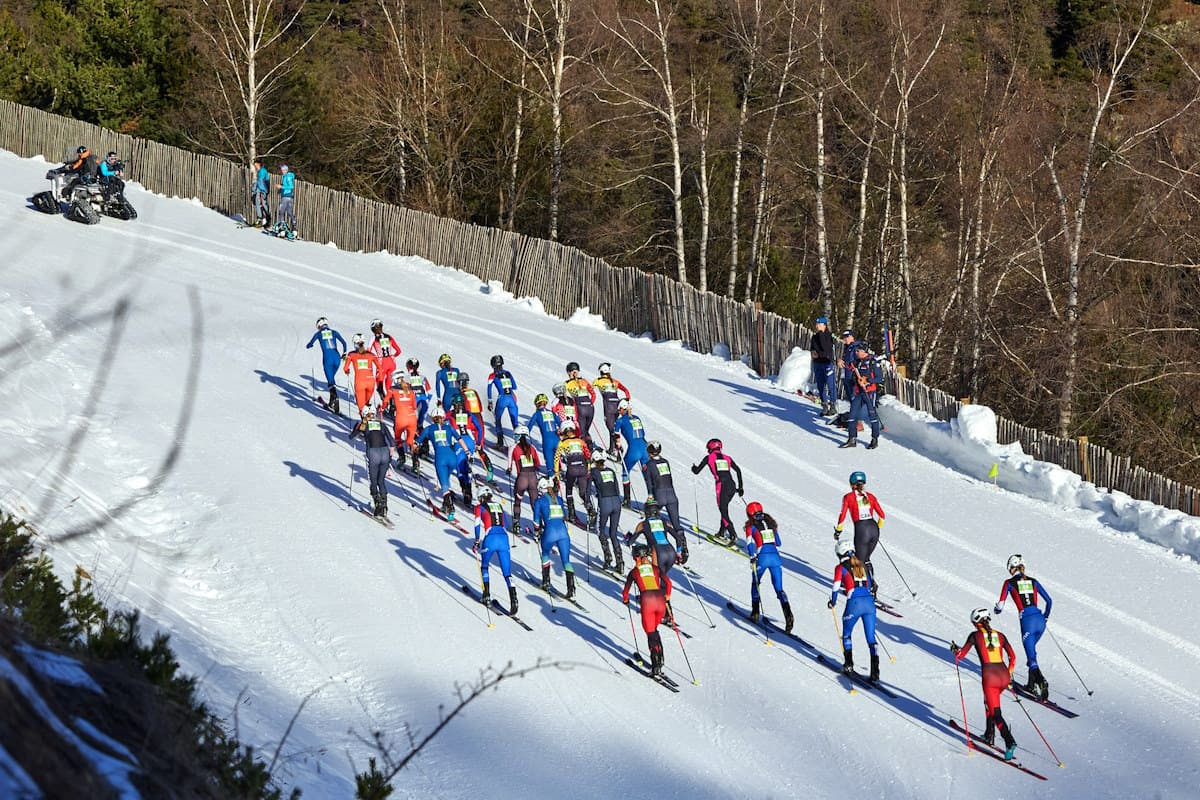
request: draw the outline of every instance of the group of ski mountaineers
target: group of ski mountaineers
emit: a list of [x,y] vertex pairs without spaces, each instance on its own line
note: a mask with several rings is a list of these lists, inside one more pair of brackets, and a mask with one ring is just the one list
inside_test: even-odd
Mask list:
[[[600,363],[593,382],[583,377],[578,362],[567,363],[565,379],[533,397],[534,411],[523,424],[517,402],[518,383],[500,355],[492,355],[483,395],[471,383],[471,377],[442,353],[432,382],[422,374],[419,359],[407,357],[402,371],[398,366],[401,348],[379,319],[371,320],[371,335],[355,334],[349,343],[321,317],[306,347],[320,346],[329,399],[318,398],[333,414],[341,413],[336,381],[339,370],[346,376],[359,415],[349,437],[364,439],[374,516],[385,522],[388,509],[387,473],[394,467],[421,478],[421,460],[432,460],[440,504],[430,499],[430,510],[455,523],[452,478],[456,478],[464,507],[474,511],[474,551],[479,555],[483,604],[491,605],[490,566],[496,560],[508,590],[509,614],[517,615],[518,599],[511,572],[510,537],[522,534],[522,501],[527,498],[541,557],[541,588],[550,593],[553,552],[557,551],[570,601],[576,592],[569,523],[597,533],[606,570],[625,581],[621,597],[627,605],[635,584],[651,659],[650,676],[661,679],[665,662],[659,624],[676,625],[670,610],[672,568],[687,564],[689,555],[672,470],[659,441],[648,438],[644,422],[633,410],[630,390],[614,376],[611,363]],[[969,615],[973,628],[963,647],[950,643],[956,662],[974,651],[980,662],[986,714],[985,742],[993,745],[997,731],[1005,742],[1005,759],[1012,759],[1017,745],[1000,709],[1000,693],[1011,685],[1017,657],[1006,637],[990,625],[1010,598],[1017,608],[1029,671],[1025,692],[1038,699],[1048,699],[1049,685],[1038,666],[1037,648],[1053,601],[1039,582],[1026,574],[1023,556],[1012,555],[1007,564],[1009,576],[993,609],[977,608]],[[852,634],[860,621],[871,657],[867,682],[879,682],[880,668],[876,636],[877,583],[872,559],[886,515],[861,470],[852,471],[834,528],[836,562],[828,608],[845,598],[841,629],[844,673],[855,678]],[[734,497],[744,498],[743,472],[714,437],[691,472],[711,474],[721,525],[710,541],[747,552],[752,568],[750,621],[758,624],[763,609],[758,585],[768,572],[789,634],[795,619],[783,585],[780,527],[759,501],[745,502],[746,518],[738,531],[729,507]],[[490,412],[495,447],[504,453],[513,435],[505,469],[512,480],[511,512],[505,510],[495,480],[495,466],[486,451],[484,407]],[[872,448],[879,434],[873,393],[880,376],[861,361],[856,357],[852,389],[871,397],[852,402],[873,424]],[[621,509],[633,507],[631,475],[640,469],[646,491],[640,522],[625,536],[619,531]],[[870,352],[847,331],[847,348]],[[632,566],[626,574],[622,545],[631,546]],[[830,413],[837,395],[828,401],[822,389],[822,412]],[[576,515],[576,495],[586,515],[586,527]],[[846,524],[852,523],[852,535],[842,539]]]

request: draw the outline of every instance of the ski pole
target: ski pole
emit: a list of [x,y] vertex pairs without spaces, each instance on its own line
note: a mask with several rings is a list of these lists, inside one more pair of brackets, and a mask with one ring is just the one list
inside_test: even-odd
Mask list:
[[[760,585],[761,577],[757,570],[757,561],[753,557],[750,562],[751,566],[752,582],[752,613],[754,599],[758,598],[761,606],[761,598]],[[762,625],[764,633],[766,646],[771,646],[772,642],[770,636],[770,629],[766,624]]]
[[1010,690],[1016,703],[1021,707],[1033,727],[1048,749],[1050,753],[1057,763],[1057,767],[1064,768],[1065,764],[1059,759],[1040,729],[1033,720],[1029,712],[1021,701],[1019,696],[1010,684]]
[[[967,714],[965,706],[965,698],[958,658],[956,656],[955,663],[956,674],[960,691],[960,700],[962,705],[964,738],[969,752],[973,750],[974,746],[970,737],[967,719]],[[952,641],[951,645],[957,650]]]
[[316,365],[316,356],[314,351],[310,360],[311,368],[310,375],[312,387],[313,400],[316,401],[317,397],[317,388]]
[[888,658],[890,663],[895,663],[896,660],[894,656],[891,655],[888,649],[882,636],[876,636],[876,641],[882,648],[885,654]]
[[691,527],[694,534],[695,534],[699,537],[702,537],[698,524],[699,515],[698,500],[697,480],[694,474],[692,480],[693,485],[694,515]]
[[587,572],[587,581],[590,586],[591,580],[591,564],[590,547],[591,533],[590,529],[585,529],[586,555],[586,560],[585,564]]
[[1047,631],[1066,661],[1089,696],[1092,696],[1094,692],[1087,687],[1082,678],[1054,635],[1051,631]]
[[644,662],[638,651],[638,644],[631,607],[629,605],[627,601],[625,604],[628,612],[631,626],[631,635],[633,642],[634,658],[639,662]]
[[911,588],[899,570],[897,565],[888,552],[885,545],[880,540],[879,545],[889,560],[903,583],[914,599],[918,595]]
[[689,585],[689,591],[696,597],[699,604],[706,617],[710,628],[716,628],[715,624],[713,623],[704,603],[699,597],[695,590],[694,585],[686,569],[684,569],[681,564],[681,572],[686,579]]
[[670,616],[672,628],[676,633],[679,644],[691,677],[693,685],[698,685],[694,672],[691,667],[678,627],[675,621],[675,616],[668,600],[666,604]]
[[830,609],[831,615],[837,636],[839,640],[842,638],[841,629],[836,616],[835,609],[831,607]]
[[598,426],[594,417],[593,418],[591,423],[591,427],[596,433],[598,438],[604,446],[603,447],[604,450],[608,450],[608,444],[599,436],[600,430]]

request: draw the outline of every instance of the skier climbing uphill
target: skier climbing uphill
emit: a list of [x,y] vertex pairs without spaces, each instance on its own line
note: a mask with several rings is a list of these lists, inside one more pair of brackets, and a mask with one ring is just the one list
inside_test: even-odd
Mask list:
[[458,445],[461,437],[456,428],[445,420],[445,413],[439,408],[435,406],[431,413],[431,424],[425,427],[418,439],[418,446],[432,446],[434,464],[438,485],[438,491],[441,496],[441,511],[453,520],[453,495],[450,485],[450,474],[454,472],[459,460]]
[[508,591],[510,606],[510,613],[516,615],[518,608],[517,593],[511,582],[511,555],[505,514],[502,506],[487,484],[481,484],[478,491],[479,502],[475,509],[474,544],[472,550],[479,555],[482,586],[482,603],[486,605],[491,602],[490,587],[490,564],[493,556],[497,557]]
[[647,643],[651,658],[651,673],[656,676],[661,675],[664,664],[663,646],[658,627],[665,617],[672,589],[669,577],[652,562],[650,550],[645,544],[639,543],[632,548],[633,566],[626,579],[622,594],[623,603],[628,605],[630,592],[635,582],[639,590],[639,604],[643,627],[647,637]]
[[406,361],[406,369],[408,373],[406,377],[409,386],[415,397],[417,412],[417,421],[418,433],[424,428],[425,419],[428,409],[431,386],[427,378],[420,374],[420,363],[418,359],[412,358]]
[[569,378],[565,383],[565,390],[572,397],[577,419],[579,436],[591,446],[591,427],[595,412],[596,392],[590,383],[584,378],[580,376],[580,366],[578,362],[572,361],[565,366]]
[[[489,410],[494,412],[494,421],[497,447],[502,449],[506,446],[503,428],[503,416],[508,413],[510,427],[515,429],[518,425],[517,382],[510,372],[504,368],[504,358],[495,354],[491,359],[492,373],[488,376],[487,391],[487,405]],[[493,392],[497,396],[493,402]]]
[[361,333],[356,333],[352,339],[355,350],[345,356],[344,361],[343,372],[349,376],[353,371],[353,381],[355,397],[360,416],[363,408],[370,404],[372,396],[376,389],[378,370],[378,359],[366,349],[366,339]]
[[621,502],[618,473],[609,463],[604,451],[598,449],[592,452],[589,479],[591,488],[597,499],[597,513],[593,523],[601,542],[605,568],[615,570],[618,574],[624,571],[619,526],[620,522]]
[[518,425],[514,432],[516,442],[511,452],[507,471],[513,478],[512,523],[514,532],[518,530],[521,512],[522,494],[527,495],[531,511],[536,502],[538,479],[540,475],[541,460],[529,437],[529,429],[524,425]]
[[361,412],[361,419],[354,427],[348,437],[351,441],[360,434],[365,441],[367,468],[373,505],[373,516],[384,518],[387,514],[387,492],[385,480],[391,461],[392,452],[390,435],[378,416],[373,406],[365,405]]
[[667,513],[672,526],[677,530],[682,530],[679,513],[679,502],[673,483],[673,478],[669,461],[661,455],[662,445],[656,439],[646,443],[647,459],[644,470],[648,485],[648,494],[656,500]]
[[328,406],[332,412],[336,414],[340,412],[339,400],[336,390],[335,382],[337,369],[347,349],[346,342],[339,332],[331,328],[325,317],[320,317],[316,322],[316,331],[306,345],[306,349],[311,349],[315,343],[320,343],[322,354],[322,362],[329,392]]
[[573,490],[577,491],[589,516],[595,515],[590,498],[588,481],[588,463],[591,453],[585,441],[581,438],[574,422],[568,421],[562,424],[560,431],[560,442],[555,454],[553,474],[557,481],[563,486],[567,507],[567,514],[570,521],[576,522]]
[[844,495],[842,505],[834,531],[835,542],[840,540],[847,516],[854,522],[854,550],[857,557],[866,567],[872,578],[872,592],[877,592],[871,556],[879,541],[880,529],[885,519],[885,515],[876,497],[865,490],[866,476],[864,471],[853,471],[849,477],[851,491]]
[[599,375],[593,383],[593,387],[601,396],[608,440],[611,445],[614,428],[618,417],[618,405],[621,399],[628,401],[632,399],[628,389],[618,380],[612,377],[610,363],[604,362],[599,365],[598,370]]
[[[373,337],[368,349],[378,359],[377,390],[381,398],[384,398],[389,388],[392,384],[392,376],[396,369],[395,356],[399,355],[401,351],[399,346],[391,335],[384,332],[382,320],[374,319],[370,325]],[[388,407],[385,399],[382,409]]]
[[639,537],[643,537],[653,556],[655,565],[659,567],[665,576],[677,562],[682,565],[686,564],[688,559],[688,550],[686,540],[682,532],[674,528],[661,518],[661,509],[656,501],[647,500],[643,508],[644,519],[638,523],[634,530],[626,535],[626,542],[630,544],[637,541]]
[[439,356],[438,362],[439,368],[435,378],[435,384],[436,398],[441,405],[444,411],[449,411],[452,399],[458,384],[459,372],[452,364],[452,360],[450,355],[444,353]]
[[999,731],[1006,745],[1005,760],[1011,760],[1015,754],[1016,743],[1007,723],[1003,718],[1000,706],[1000,695],[1010,684],[1016,663],[1015,654],[1006,637],[1001,633],[992,629],[990,616],[987,608],[978,608],[971,613],[971,621],[975,628],[961,648],[955,642],[951,642],[950,649],[958,662],[975,649],[981,664],[981,677],[987,723],[983,737],[988,744],[994,744],[995,732]]
[[575,581],[574,568],[570,561],[571,542],[566,521],[566,508],[556,489],[554,482],[549,477],[542,477],[539,481],[538,489],[541,494],[534,506],[535,531],[541,546],[541,588],[548,593],[552,590],[550,577],[553,551],[557,547],[562,568],[566,576],[567,600],[575,596]]
[[765,512],[760,502],[750,502],[747,506],[747,520],[744,526],[744,532],[747,539],[746,546],[754,573],[751,589],[752,608],[750,617],[752,621],[757,621],[761,610],[760,583],[765,572],[770,571],[772,584],[784,615],[786,632],[791,632],[794,622],[793,614],[782,583],[782,563],[779,549],[780,541],[778,526],[774,518]]
[[[631,405],[628,400],[621,400],[618,404],[618,418],[614,429],[624,442],[624,453],[623,496],[626,507],[630,507],[631,497],[631,471],[636,466],[640,468],[648,496],[650,492],[650,481],[646,474],[646,465],[649,458],[646,447],[646,434],[641,418],[632,413]],[[616,452],[621,452],[615,435],[610,442],[610,448],[617,448]]]
[[[1052,606],[1052,599],[1037,579],[1030,577],[1026,574],[1023,556],[1014,553],[1006,562],[1010,577],[1002,587],[999,599],[993,610],[996,615],[1002,613],[1007,597],[1012,598],[1020,616],[1020,624],[1029,673],[1025,691],[1043,700],[1048,699],[1048,684],[1038,665],[1037,644],[1044,632]],[[1039,601],[1045,599],[1045,612],[1039,608]]]
[[530,423],[539,429],[543,462],[542,468],[547,475],[552,470],[559,442],[558,432],[560,421],[558,417],[548,405],[548,396],[540,393],[534,398],[535,410]]
[[870,668],[869,681],[879,680],[879,661],[876,648],[876,612],[872,587],[873,581],[865,566],[856,556],[853,548],[849,543],[841,542],[834,548],[840,564],[834,570],[832,595],[827,605],[831,610],[835,607],[839,592],[846,595],[847,601],[842,618],[842,642],[844,655],[843,674],[853,675],[852,634],[855,626],[861,618],[870,653]]
[[723,444],[720,439],[714,438],[707,441],[707,455],[691,468],[694,475],[698,474],[707,466],[715,481],[716,500],[721,520],[717,537],[727,537],[729,546],[738,547],[738,540],[736,530],[731,520],[728,506],[734,495],[740,496],[744,494],[742,473],[739,466],[728,456],[722,452]]
[[383,406],[392,408],[393,418],[393,433],[395,446],[398,452],[397,467],[402,468],[405,457],[411,457],[412,468],[415,472],[418,467],[416,445],[418,430],[418,417],[416,396],[412,390],[406,376],[401,374],[395,374],[392,381],[392,387],[384,398]]

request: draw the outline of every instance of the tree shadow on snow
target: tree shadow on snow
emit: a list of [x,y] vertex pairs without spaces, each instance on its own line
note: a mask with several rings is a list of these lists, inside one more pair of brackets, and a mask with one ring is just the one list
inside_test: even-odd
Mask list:
[[840,443],[845,439],[844,430],[829,424],[827,419],[821,416],[819,406],[796,395],[789,395],[778,389],[765,390],[717,378],[708,378],[709,382],[724,386],[732,394],[739,394],[747,397],[745,409],[751,413],[763,413],[792,424],[816,436]]

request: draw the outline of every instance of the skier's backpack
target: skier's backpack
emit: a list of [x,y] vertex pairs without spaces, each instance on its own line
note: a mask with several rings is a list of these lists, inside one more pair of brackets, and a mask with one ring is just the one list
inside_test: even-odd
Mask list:
[[32,204],[36,210],[43,213],[50,214],[57,214],[61,212],[58,202],[52,191],[44,191],[34,195],[31,199]]

